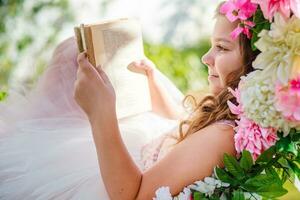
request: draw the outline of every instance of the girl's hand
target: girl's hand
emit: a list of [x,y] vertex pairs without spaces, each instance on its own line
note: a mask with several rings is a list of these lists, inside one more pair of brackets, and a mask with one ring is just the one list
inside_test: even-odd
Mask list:
[[116,109],[115,107],[116,97],[114,89],[109,79],[101,67],[94,68],[87,58],[86,53],[80,53],[78,56],[77,61],[79,65],[77,72],[77,79],[75,82],[74,97],[76,101],[83,110],[87,115],[90,121],[95,119],[99,120],[104,119],[104,120],[111,117],[116,117]]
[[151,60],[147,59],[141,59],[143,60],[135,61],[129,64],[127,68],[131,71],[133,72],[140,73],[146,75],[149,79],[153,79],[154,77],[154,73],[156,69],[156,67],[154,63]]
[[131,71],[136,73],[140,73],[146,75],[148,78],[149,87],[151,98],[152,108],[153,112],[154,112],[164,117],[166,117],[172,119],[179,119],[181,116],[181,111],[182,113],[180,106],[179,107],[171,95],[170,97],[169,91],[165,88],[165,87],[161,80],[158,77],[157,70],[155,65],[151,60],[147,59],[143,59],[143,60],[133,62],[129,64],[127,68]]

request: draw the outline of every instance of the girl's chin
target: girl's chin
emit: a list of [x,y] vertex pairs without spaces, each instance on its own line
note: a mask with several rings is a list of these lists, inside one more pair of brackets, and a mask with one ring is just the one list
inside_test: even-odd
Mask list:
[[218,95],[222,90],[222,88],[214,85],[215,84],[210,83],[209,86],[209,92],[213,94],[214,95]]

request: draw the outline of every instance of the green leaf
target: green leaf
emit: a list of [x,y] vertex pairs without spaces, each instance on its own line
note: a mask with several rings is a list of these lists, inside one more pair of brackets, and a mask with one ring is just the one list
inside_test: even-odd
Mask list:
[[256,48],[255,43],[258,39],[257,34],[253,34],[252,38],[251,39],[251,45],[252,51],[253,51],[257,50],[257,46]]
[[241,168],[242,168],[247,171],[253,166],[253,160],[250,152],[245,150],[242,153],[242,158],[241,156],[240,164]]
[[245,198],[244,193],[240,190],[236,190],[233,192],[233,196],[232,200],[245,200]]
[[225,153],[224,156],[224,164],[226,168],[229,172],[231,174],[238,179],[240,179],[244,178],[245,175],[243,170],[240,166],[238,162],[234,157],[229,155]]
[[256,163],[267,163],[271,161],[276,152],[276,148],[277,147],[273,146],[271,147],[265,151],[257,158]]
[[282,171],[281,180],[282,183],[285,183],[288,179],[290,176],[290,174],[288,172],[284,171]]
[[283,186],[275,183],[274,183],[270,185],[261,186],[263,187],[258,188],[257,193],[262,196],[265,197],[270,198],[274,198],[279,197],[285,195],[288,191],[282,187]]
[[296,142],[291,141],[291,137],[290,139],[288,135],[287,137],[281,138],[276,144],[277,150],[280,152],[288,153],[289,152],[295,155],[296,156],[298,156],[297,146]]
[[261,10],[259,9],[257,9],[257,10],[253,17],[253,22],[255,23],[255,27],[251,30],[252,32],[251,45],[253,51],[257,50],[257,46],[256,48],[255,44],[258,40],[259,39],[258,35],[263,29],[270,30],[270,22],[264,18],[264,16]]
[[278,174],[272,166],[268,167],[265,169],[266,174],[270,176],[272,176],[276,179],[277,183],[279,181],[281,181],[279,176],[278,175]]
[[193,195],[193,199],[196,200],[201,200],[201,196],[200,192],[195,192]]
[[262,187],[266,185],[274,184],[274,181],[277,184],[281,184],[280,179],[277,179],[277,177],[273,175],[267,174],[260,174],[256,176],[247,180],[245,183],[245,187],[246,187],[252,190],[253,188],[257,188]]
[[293,172],[298,176],[300,176],[300,169],[298,165],[292,161],[288,160],[287,161],[288,163]]
[[292,141],[295,142],[299,142],[300,140],[300,132],[295,133],[292,137]]
[[230,183],[228,184],[235,185],[236,183],[235,179],[234,179],[224,170],[220,168],[216,167],[215,168],[215,174],[219,180],[221,180],[223,182]]

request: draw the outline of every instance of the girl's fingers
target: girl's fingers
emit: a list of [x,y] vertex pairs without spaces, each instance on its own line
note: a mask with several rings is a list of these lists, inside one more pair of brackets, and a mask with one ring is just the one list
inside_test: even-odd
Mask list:
[[81,77],[84,73],[89,79],[94,78],[99,79],[102,84],[104,81],[97,71],[97,69],[88,61],[87,56],[85,52],[78,54],[78,56],[77,61],[79,65],[79,67],[77,71],[77,77]]
[[81,52],[83,53],[79,53],[77,59],[77,63],[78,63],[80,67],[85,66],[84,64],[85,64],[87,60],[87,56],[85,52]]
[[136,73],[140,73],[146,75],[146,73],[145,66],[131,64],[127,66],[127,69],[131,71]]
[[112,85],[111,84],[111,83],[107,75],[103,70],[100,64],[99,66],[95,68],[98,73],[104,82],[104,83]]

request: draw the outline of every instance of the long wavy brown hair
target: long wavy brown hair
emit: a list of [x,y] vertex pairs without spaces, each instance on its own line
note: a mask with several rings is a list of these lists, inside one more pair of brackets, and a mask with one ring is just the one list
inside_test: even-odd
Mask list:
[[[186,105],[187,101],[192,100],[192,112],[190,116],[186,119],[181,121],[179,127],[179,137],[176,138],[178,143],[185,139],[185,138],[201,129],[202,129],[217,121],[222,120],[236,120],[236,115],[232,114],[227,104],[228,100],[234,103],[236,103],[235,97],[229,92],[227,88],[229,87],[233,89],[237,88],[240,80],[240,77],[252,71],[253,71],[252,64],[259,52],[252,50],[250,41],[243,33],[239,37],[239,42],[241,54],[243,57],[243,64],[242,68],[232,72],[226,77],[226,87],[219,94],[215,96],[211,95],[207,95],[203,97],[199,101],[192,95],[186,95],[183,101],[183,105]],[[221,6],[224,2],[219,4],[216,10],[215,18],[219,17],[224,15],[219,12]],[[185,132],[183,128],[184,126],[188,126]]]

